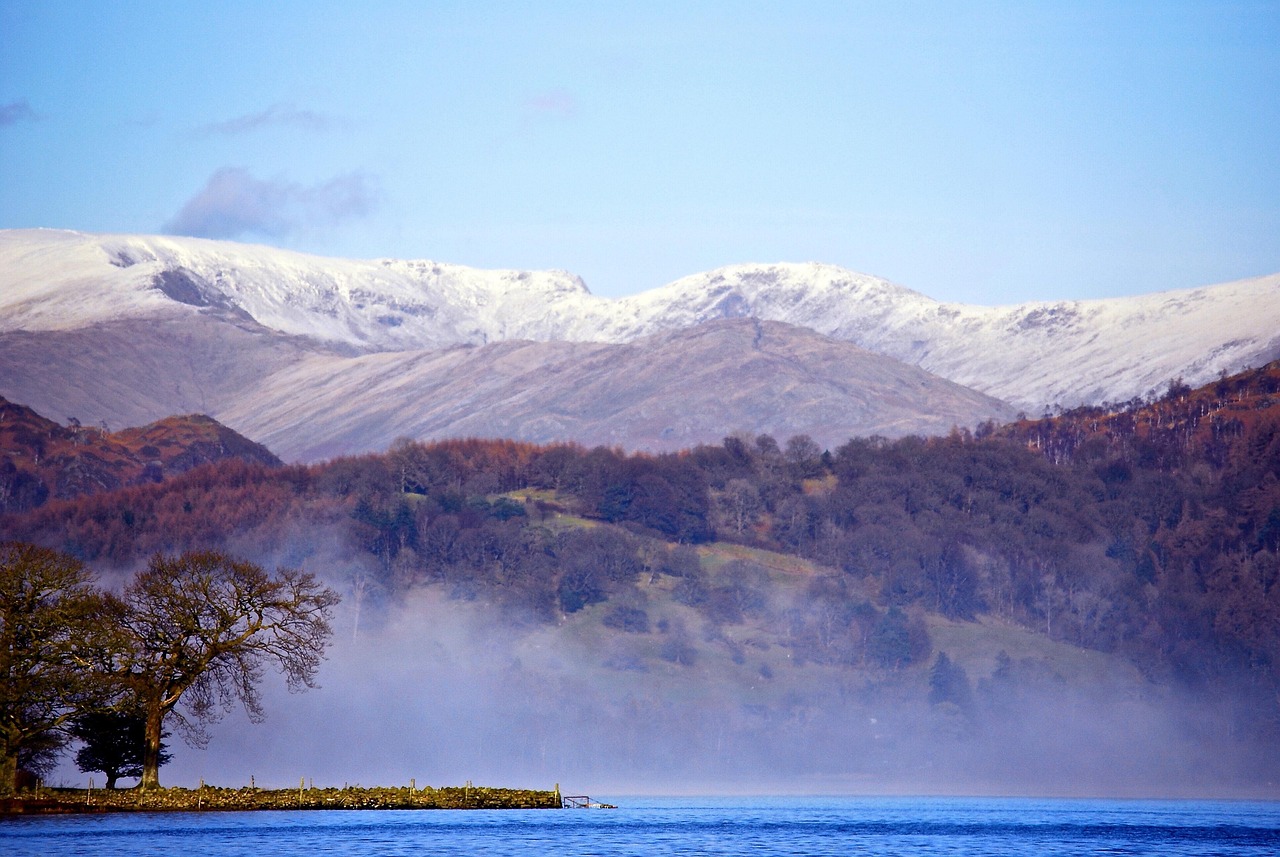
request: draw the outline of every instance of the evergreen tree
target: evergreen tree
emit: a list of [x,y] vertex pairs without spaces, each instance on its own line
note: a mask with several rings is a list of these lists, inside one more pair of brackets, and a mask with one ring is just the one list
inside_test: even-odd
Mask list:
[[966,713],[972,706],[972,691],[967,674],[961,666],[952,661],[945,652],[940,652],[930,672],[929,683],[930,690],[928,698],[931,705],[938,705],[950,702]]
[[[76,766],[83,772],[101,771],[106,775],[106,788],[113,790],[119,777],[142,777],[146,721],[141,714],[107,709],[82,715],[73,721],[71,734],[85,744],[75,755]],[[157,765],[162,766],[172,759],[161,741]]]
[[102,597],[93,588],[91,575],[81,562],[66,554],[20,542],[0,542],[0,795],[16,791],[20,766],[38,772],[51,766],[63,743],[65,728],[78,709],[107,695],[101,672],[96,670],[95,655],[105,644]]

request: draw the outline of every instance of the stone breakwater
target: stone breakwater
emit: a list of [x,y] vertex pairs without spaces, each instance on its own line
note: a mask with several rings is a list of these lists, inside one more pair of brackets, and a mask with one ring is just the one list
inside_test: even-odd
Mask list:
[[165,788],[145,792],[135,789],[104,790],[42,788],[38,795],[0,799],[0,815],[140,811],[148,812],[191,811],[415,809],[559,809],[562,805],[560,790],[507,789],[476,786],[454,787],[366,787],[270,789],[250,788],[226,788],[204,785],[197,789]]

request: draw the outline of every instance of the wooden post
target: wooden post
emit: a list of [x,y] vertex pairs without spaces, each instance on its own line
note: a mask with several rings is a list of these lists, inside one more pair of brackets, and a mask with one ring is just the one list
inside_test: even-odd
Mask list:
[[198,793],[198,810],[202,810],[202,806],[203,790],[205,784],[203,778],[200,778]]
[[410,784],[410,789],[411,797],[416,791],[416,779],[411,777]]
[[303,801],[303,794],[305,782],[305,777],[300,777],[299,792],[299,804],[301,805]]
[[94,782],[93,777],[89,777],[88,786],[86,797],[86,806],[91,805],[92,799],[92,793]]

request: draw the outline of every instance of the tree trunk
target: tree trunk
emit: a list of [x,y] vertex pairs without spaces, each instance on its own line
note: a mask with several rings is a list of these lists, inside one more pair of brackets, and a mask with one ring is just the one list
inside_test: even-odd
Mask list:
[[160,749],[162,738],[162,725],[164,710],[158,705],[148,705],[146,714],[145,737],[143,752],[142,776],[139,785],[142,790],[156,789],[160,787],[158,776]]
[[105,771],[106,779],[106,784],[105,788],[109,790],[114,790],[116,787],[116,783],[119,775],[112,771]]
[[16,753],[5,753],[0,756],[0,794],[6,795],[17,794],[17,780],[18,766]]

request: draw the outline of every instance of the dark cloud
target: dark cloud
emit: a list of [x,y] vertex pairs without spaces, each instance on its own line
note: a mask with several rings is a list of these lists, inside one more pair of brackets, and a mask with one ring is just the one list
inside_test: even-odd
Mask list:
[[35,121],[39,116],[32,108],[27,100],[21,99],[0,106],[0,127],[7,127],[23,121]]
[[220,122],[212,123],[198,128],[199,133],[210,135],[237,135],[252,132],[273,126],[285,126],[313,132],[326,131],[336,124],[333,119],[317,112],[299,108],[294,105],[286,103],[276,103],[260,112],[236,117]]
[[203,189],[185,203],[181,210],[161,228],[165,233],[212,238],[236,238],[248,235],[280,237],[306,227],[330,226],[351,218],[366,215],[376,207],[378,195],[377,189],[368,177],[355,173],[339,176],[320,184],[309,186],[287,181],[257,179],[242,167],[223,167],[213,174]]

